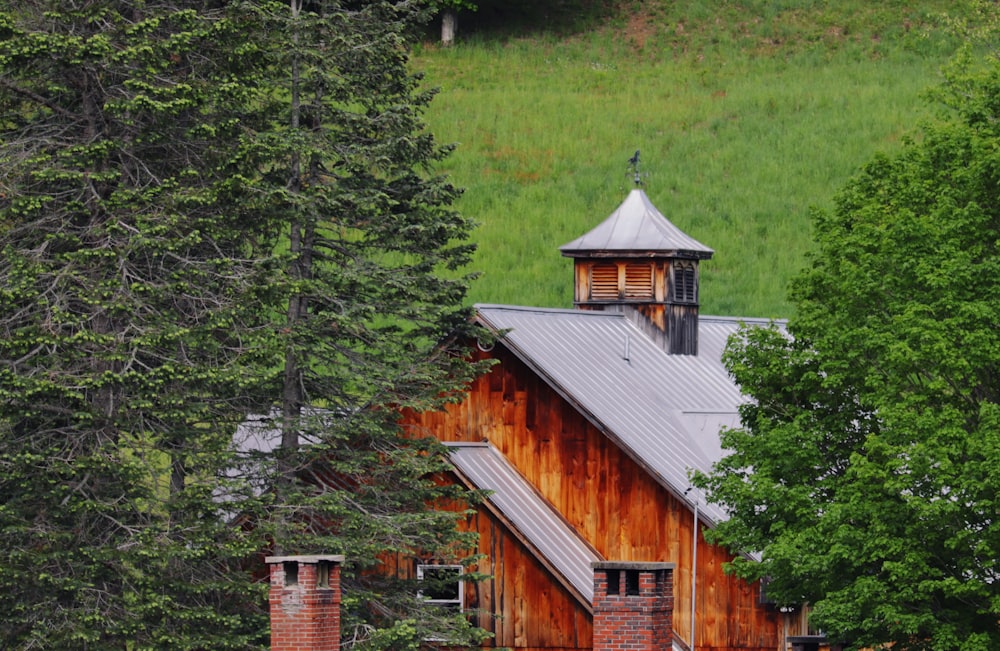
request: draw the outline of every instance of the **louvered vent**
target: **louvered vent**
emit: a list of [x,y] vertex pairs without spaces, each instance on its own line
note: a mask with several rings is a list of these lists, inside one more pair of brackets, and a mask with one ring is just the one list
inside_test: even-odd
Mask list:
[[673,264],[671,289],[672,301],[676,303],[697,303],[697,272],[696,263],[689,261],[675,261]]
[[653,299],[653,267],[649,264],[627,264],[625,268],[625,297],[628,299]]
[[618,281],[618,268],[616,264],[610,263],[602,263],[600,264],[594,264],[591,269],[591,299],[596,300],[615,300],[619,298]]

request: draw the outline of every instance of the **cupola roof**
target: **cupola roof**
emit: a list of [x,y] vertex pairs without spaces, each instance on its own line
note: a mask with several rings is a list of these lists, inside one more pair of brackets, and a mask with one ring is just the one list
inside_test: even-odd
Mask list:
[[687,235],[663,216],[642,189],[633,189],[619,207],[605,220],[586,234],[560,247],[562,254],[567,257],[677,257],[693,259],[709,259],[715,252]]

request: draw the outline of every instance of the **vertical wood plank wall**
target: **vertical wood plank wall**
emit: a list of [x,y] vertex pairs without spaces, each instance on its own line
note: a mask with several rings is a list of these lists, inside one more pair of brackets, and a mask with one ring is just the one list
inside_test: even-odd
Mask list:
[[[683,641],[691,640],[690,618],[692,511],[672,495],[499,343],[491,354],[501,362],[472,384],[465,399],[441,412],[406,415],[405,422],[415,436],[432,434],[444,441],[477,442],[487,440],[498,448],[520,471],[607,560],[676,562],[674,628]],[[496,644],[520,649],[591,648],[590,615],[566,607],[562,616],[550,616],[548,603],[559,604],[558,594],[573,600],[522,547],[496,523],[480,513],[481,550],[500,571],[502,586],[482,586],[482,590],[502,588],[504,600],[478,598],[482,607],[487,605],[503,617]],[[783,646],[782,615],[758,603],[758,587],[724,574],[722,565],[732,557],[727,552],[698,538],[696,645],[699,650],[775,650]],[[511,579],[511,564],[524,574]],[[505,594],[509,590],[524,591],[518,595]],[[548,626],[567,630],[547,631]]]
[[[472,525],[480,534],[479,552],[487,557],[478,567],[479,571],[491,575],[494,579],[481,582],[473,593],[473,603],[485,612],[480,618],[479,625],[494,634],[491,645],[529,651],[544,649],[551,651],[573,651],[589,648],[592,637],[592,622],[588,611],[559,585],[551,580],[547,571],[524,545],[507,531],[505,527],[484,509],[479,509]],[[495,613],[503,617],[493,617],[488,613]]]

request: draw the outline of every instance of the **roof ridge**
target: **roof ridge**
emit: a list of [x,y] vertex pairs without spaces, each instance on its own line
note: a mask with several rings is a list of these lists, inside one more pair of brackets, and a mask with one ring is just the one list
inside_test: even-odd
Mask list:
[[[623,318],[632,322],[624,312],[593,310],[584,310],[576,308],[570,308],[487,303],[476,303],[472,307],[477,310],[484,309],[503,310],[557,314],[570,314],[583,317],[606,318]],[[785,318],[744,316],[734,315],[711,315],[699,314],[699,320],[721,323],[771,324],[786,325],[789,320]]]

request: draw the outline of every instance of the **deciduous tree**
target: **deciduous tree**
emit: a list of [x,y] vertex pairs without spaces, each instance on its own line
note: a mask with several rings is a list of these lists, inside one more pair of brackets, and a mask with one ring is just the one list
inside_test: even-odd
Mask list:
[[797,310],[785,333],[775,329],[746,329],[727,351],[727,365],[752,402],[742,408],[743,427],[722,436],[729,453],[701,483],[732,515],[714,531],[715,538],[742,551],[762,554],[735,562],[732,569],[749,579],[768,578],[767,594],[782,604],[812,603],[814,623],[834,641],[872,649],[886,644],[898,649],[996,649],[1000,643],[1000,343],[1000,112],[1000,68],[995,61],[975,73],[957,64],[939,95],[954,110],[926,126],[896,154],[878,156],[841,192],[833,212],[816,214],[817,247],[810,266],[794,282],[792,296]]

